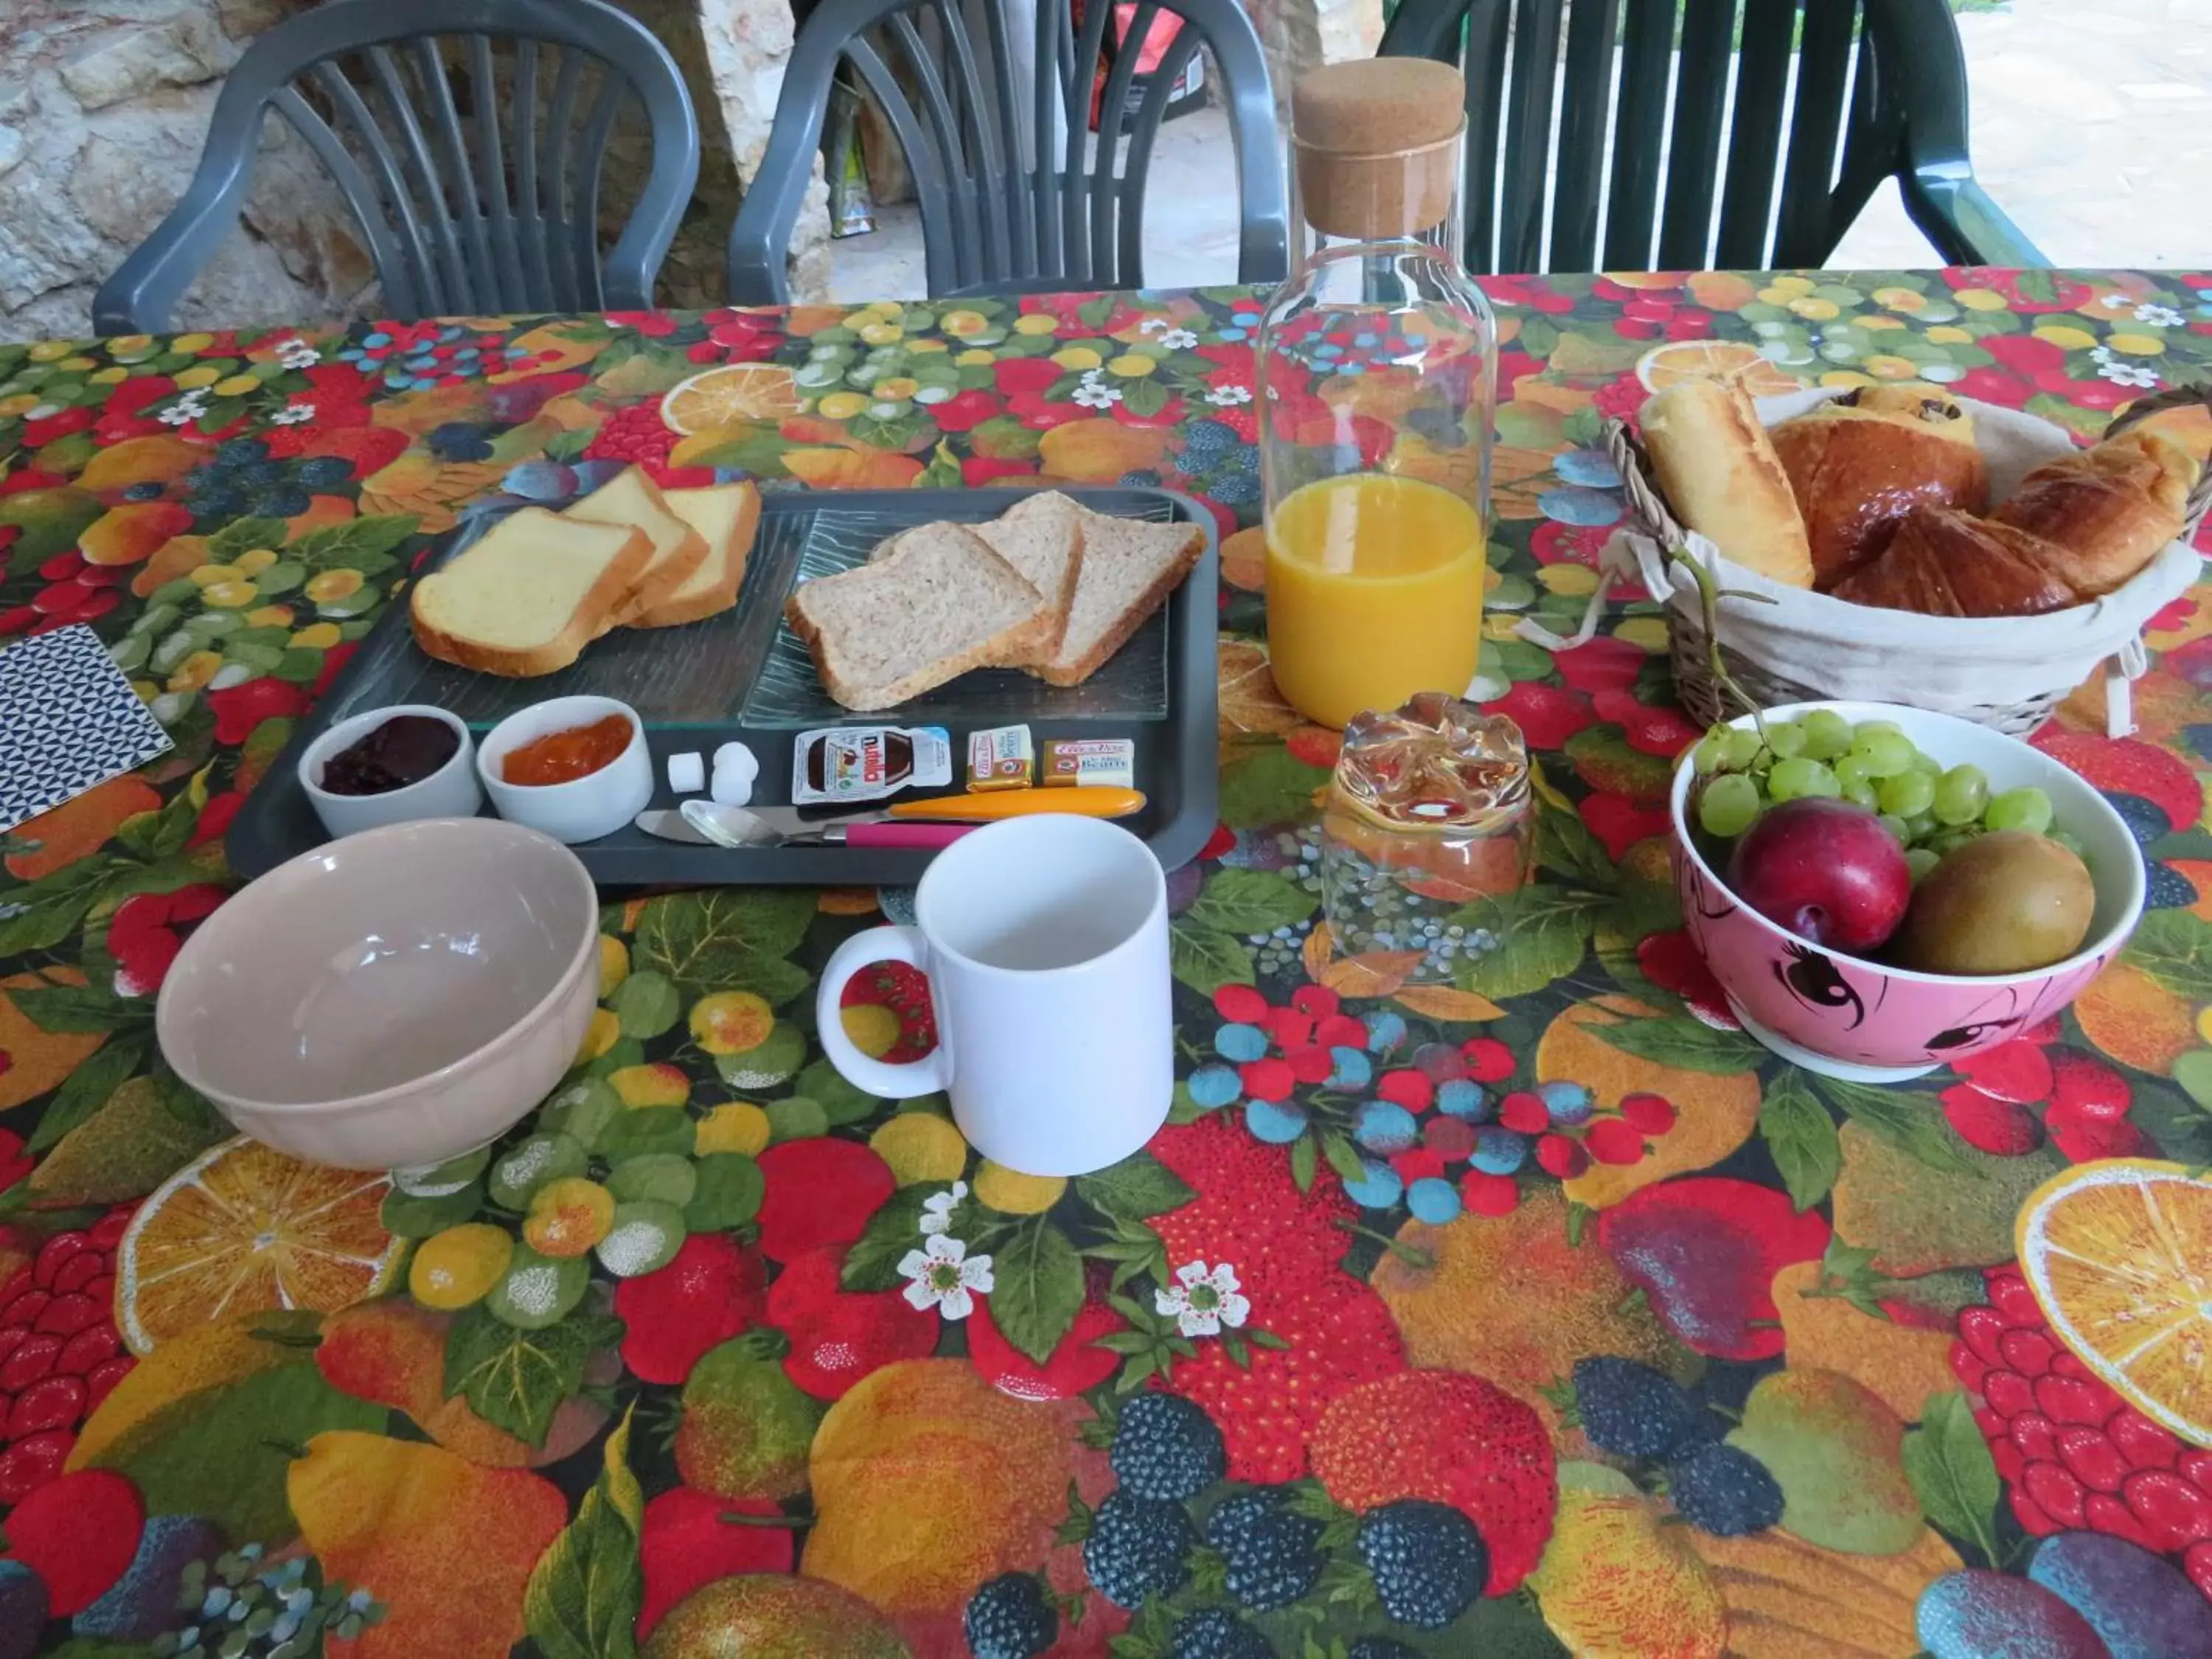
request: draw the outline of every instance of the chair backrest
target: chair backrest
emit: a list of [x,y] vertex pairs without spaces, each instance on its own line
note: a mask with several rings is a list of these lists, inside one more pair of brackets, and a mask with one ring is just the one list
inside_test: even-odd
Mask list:
[[[99,290],[94,322],[102,333],[155,331],[235,223],[246,195],[264,120],[272,108],[291,124],[325,167],[358,220],[392,316],[643,307],[697,178],[698,125],[679,70],[649,29],[601,0],[328,0],[257,38],[226,77],[197,173],[175,210]],[[652,143],[650,171],[612,250],[601,258],[600,180],[615,121],[630,96],[641,103]]]
[[[1142,285],[1142,208],[1152,150],[1170,100],[1202,41],[1219,70],[1236,150],[1240,214],[1239,281],[1276,282],[1287,273],[1287,206],[1272,90],[1258,37],[1237,0],[1140,0],[1132,7],[1089,0],[1079,29],[1067,0],[1036,0],[1035,33],[1018,57],[1005,0],[823,0],[799,32],[765,155],[732,230],[727,271],[732,299],[745,304],[787,301],[786,258],[840,64],[848,65],[886,118],[905,155],[923,220],[928,287],[933,296]],[[1161,17],[1182,21],[1133,109],[1139,50]],[[1118,11],[1120,46],[1107,68],[1106,24]]]
[[1818,266],[1883,179],[1900,167],[1905,108],[1902,33],[1916,52],[1948,50],[1954,75],[1918,74],[1916,85],[1965,87],[1956,27],[1941,0],[1401,0],[1381,52],[1464,64],[1468,80],[1467,260],[1475,271],[1627,270]]

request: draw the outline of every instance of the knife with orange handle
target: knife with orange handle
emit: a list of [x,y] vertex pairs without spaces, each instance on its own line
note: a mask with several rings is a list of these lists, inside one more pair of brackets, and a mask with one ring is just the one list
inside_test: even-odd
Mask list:
[[961,795],[945,795],[899,802],[887,808],[883,815],[893,820],[927,819],[981,823],[1040,812],[1057,812],[1104,818],[1118,818],[1136,813],[1146,805],[1146,797],[1139,791],[1127,787],[1089,785],[983,792]]

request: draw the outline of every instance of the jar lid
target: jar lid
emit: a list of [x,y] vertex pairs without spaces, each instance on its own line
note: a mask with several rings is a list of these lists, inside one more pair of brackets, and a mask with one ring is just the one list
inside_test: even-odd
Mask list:
[[1376,155],[1419,148],[1455,135],[1462,121],[1465,82],[1457,69],[1427,58],[1397,57],[1349,61],[1314,70],[1297,78],[1292,94],[1292,129],[1301,149],[1349,156]]
[[1311,225],[1332,236],[1377,242],[1420,234],[1443,222],[1451,212],[1458,183],[1458,139],[1463,129],[1464,80],[1456,69],[1422,58],[1391,58],[1346,62],[1312,70],[1296,82],[1292,95],[1292,144],[1303,216]]

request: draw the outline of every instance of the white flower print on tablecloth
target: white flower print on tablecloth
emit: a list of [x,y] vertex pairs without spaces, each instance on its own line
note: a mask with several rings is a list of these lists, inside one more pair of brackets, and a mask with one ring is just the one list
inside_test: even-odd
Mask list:
[[924,1213],[920,1221],[920,1230],[924,1236],[940,1235],[948,1231],[952,1212],[968,1194],[969,1188],[966,1182],[956,1180],[950,1188],[925,1200],[923,1205]]
[[1218,1335],[1224,1328],[1242,1328],[1249,1314],[1250,1303],[1241,1292],[1234,1266],[1221,1262],[1210,1267],[1200,1259],[1185,1264],[1175,1271],[1175,1285],[1155,1291],[1155,1309],[1161,1316],[1176,1318],[1180,1333],[1186,1337]]
[[967,1256],[965,1243],[944,1232],[931,1234],[924,1249],[908,1251],[898,1264],[898,1272],[909,1280],[903,1291],[904,1299],[920,1312],[934,1308],[945,1318],[957,1321],[967,1318],[974,1310],[974,1294],[989,1294],[994,1285],[992,1259],[989,1255]]

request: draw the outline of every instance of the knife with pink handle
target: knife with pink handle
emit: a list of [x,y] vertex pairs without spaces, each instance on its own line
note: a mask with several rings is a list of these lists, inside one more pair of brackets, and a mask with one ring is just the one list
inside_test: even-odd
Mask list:
[[787,844],[807,844],[811,842],[860,848],[906,850],[939,850],[981,826],[972,823],[870,822],[829,828],[815,837],[793,837]]

